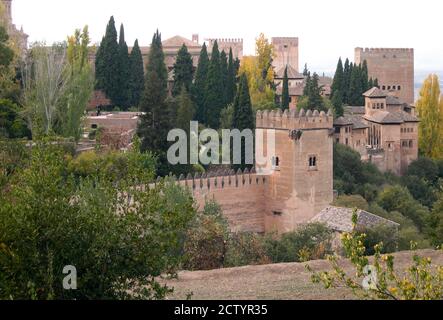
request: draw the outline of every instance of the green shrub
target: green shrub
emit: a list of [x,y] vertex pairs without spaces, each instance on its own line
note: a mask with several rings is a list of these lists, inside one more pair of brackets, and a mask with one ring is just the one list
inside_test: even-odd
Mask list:
[[296,231],[279,235],[267,235],[265,241],[265,247],[267,255],[273,263],[292,262],[297,262],[315,259],[320,259],[324,258],[326,254],[330,253],[331,249],[332,232],[326,225],[316,223],[312,224],[309,224],[299,227]]
[[266,250],[264,244],[264,237],[253,233],[234,233],[230,235],[228,242],[225,262],[224,267],[235,267],[249,265],[257,265],[268,264],[272,262],[266,253]]

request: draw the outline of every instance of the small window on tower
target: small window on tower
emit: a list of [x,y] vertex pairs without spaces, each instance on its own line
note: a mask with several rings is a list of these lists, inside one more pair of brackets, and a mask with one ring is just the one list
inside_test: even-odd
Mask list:
[[317,157],[312,155],[312,156],[309,157],[309,169],[312,170],[316,170],[317,168]]
[[401,86],[400,85],[396,88],[400,91],[401,90]]

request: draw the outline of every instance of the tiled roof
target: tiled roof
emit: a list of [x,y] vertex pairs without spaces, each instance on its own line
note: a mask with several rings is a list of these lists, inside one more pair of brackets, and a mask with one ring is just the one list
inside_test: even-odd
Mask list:
[[345,114],[356,115],[364,115],[365,113],[365,107],[363,106],[347,106],[343,109],[345,109]]
[[177,35],[171,38],[164,40],[162,43],[163,48],[172,48],[170,47],[176,48],[178,48],[181,47],[184,43],[188,48],[193,47],[201,47],[198,43],[194,42],[193,41]]
[[[320,213],[309,221],[313,223],[319,222],[320,223],[324,223],[331,229],[335,231],[342,232],[353,232],[353,226],[352,219],[354,211],[353,209],[330,206],[320,212]],[[371,228],[372,227],[383,225],[391,227],[396,228],[400,226],[399,224],[387,219],[375,215],[363,210],[357,210],[357,227]]]
[[[298,72],[290,65],[287,66],[288,70],[288,79],[304,79],[304,76]],[[276,72],[276,79],[282,79],[284,78],[284,74],[286,67],[283,67]]]
[[386,98],[386,104],[389,105],[403,105],[403,102],[402,102],[396,97],[388,95]]
[[365,119],[369,121],[384,124],[400,124],[406,122],[419,122],[418,118],[404,111],[395,111],[391,112],[385,111],[377,111],[370,116],[364,116],[364,120]]
[[335,125],[333,126],[341,126],[352,125],[352,122],[344,117],[340,117],[336,119],[335,119],[333,124]]
[[383,92],[383,91],[376,87],[373,87],[373,88],[364,93],[363,92],[363,96],[373,98],[382,98],[387,97],[387,94]]

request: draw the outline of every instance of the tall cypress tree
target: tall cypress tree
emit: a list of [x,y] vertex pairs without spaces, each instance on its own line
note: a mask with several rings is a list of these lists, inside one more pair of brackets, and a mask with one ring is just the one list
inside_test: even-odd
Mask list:
[[207,79],[205,94],[204,110],[206,117],[206,125],[211,128],[218,129],[219,125],[221,109],[224,107],[222,75],[220,63],[220,53],[218,47],[217,41],[215,41],[213,46]]
[[150,48],[149,59],[146,70],[145,86],[140,103],[140,110],[145,113],[142,117],[138,129],[138,134],[141,139],[141,151],[152,151],[159,155],[159,164],[160,162],[159,174],[163,175],[168,174],[167,170],[166,153],[169,146],[167,141],[167,137],[170,126],[169,108],[166,102],[167,94],[167,69],[164,60],[165,59],[162,46],[161,35],[157,30],[153,37],[152,43]]
[[361,66],[361,70],[362,92],[363,93],[370,89],[369,86],[369,75],[367,62],[368,61],[364,60]]
[[188,93],[189,92],[192,84],[194,71],[193,68],[193,62],[192,57],[184,43],[178,52],[176,62],[174,65],[174,80],[172,93],[174,97],[179,95],[182,90],[183,85]]
[[118,66],[119,78],[119,94],[115,103],[119,106],[126,110],[129,106],[129,79],[130,75],[129,73],[130,65],[129,58],[128,47],[125,40],[125,36],[124,27],[121,23],[119,38],[119,62]]
[[349,59],[347,58],[345,62],[344,68],[343,79],[343,85],[342,89],[343,97],[343,102],[344,104],[348,104],[348,95],[350,82],[351,72]]
[[287,73],[288,69],[286,66],[284,73],[282,92],[281,103],[281,109],[284,110],[289,109],[289,88],[288,71]]
[[332,90],[331,94],[332,96],[331,100],[334,107],[335,115],[338,116],[342,116],[343,114],[343,91],[344,73],[343,64],[341,58],[339,58],[336,71],[334,77],[332,86]]
[[[255,128],[254,119],[251,101],[248,82],[248,81],[246,76],[244,72],[240,77],[238,91],[235,99],[234,106],[234,111],[232,119],[232,128],[237,129],[241,131],[248,129],[252,130]],[[252,165],[246,165],[244,155],[246,154],[242,151],[242,164],[234,166],[236,170],[239,168],[244,169],[247,167],[252,167]]]
[[193,87],[193,98],[197,109],[196,112],[196,119],[202,123],[206,123],[206,116],[204,110],[204,106],[206,89],[206,85],[209,67],[209,59],[206,44],[204,43],[200,54],[198,66],[196,72],[195,79]]
[[235,63],[233,57],[232,48],[230,48],[228,62],[227,78],[226,83],[226,103],[229,104],[233,103],[236,93],[236,68],[234,64]]
[[348,96],[349,102],[348,100],[349,105],[358,106],[363,105],[362,100],[363,99],[362,95],[363,91],[362,84],[362,75],[361,66],[359,65],[353,65],[352,70],[350,82],[350,84]]
[[227,105],[228,101],[226,87],[227,89],[228,75],[228,65],[227,56],[224,50],[223,50],[220,55],[220,66],[222,83],[223,103],[223,107]]
[[120,94],[119,67],[119,46],[117,40],[117,32],[115,26],[115,21],[112,15],[107,26],[105,35],[98,50],[98,61],[96,58],[96,69],[98,72],[97,84],[95,88],[103,90],[108,97],[112,100],[113,104],[118,103]]
[[129,58],[130,64],[129,93],[128,95],[129,105],[134,107],[138,107],[140,103],[140,99],[144,88],[144,72],[143,59],[141,51],[137,39],[135,42]]

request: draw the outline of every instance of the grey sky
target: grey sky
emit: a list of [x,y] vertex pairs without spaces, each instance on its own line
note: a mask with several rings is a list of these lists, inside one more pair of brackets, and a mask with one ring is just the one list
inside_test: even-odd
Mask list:
[[329,72],[334,70],[339,56],[353,58],[355,47],[414,47],[416,52],[416,70],[422,70],[443,73],[442,9],[443,5],[441,0],[373,0],[369,1],[333,0],[282,0],[278,1],[260,0],[226,0],[222,1],[202,0],[158,0],[154,1],[136,0],[13,0],[13,17],[16,24],[23,27],[30,36],[30,41],[43,40],[50,42],[65,39],[68,34],[72,34],[74,29],[89,24],[92,40],[97,43],[104,33],[109,17],[113,14],[118,25],[123,22],[125,26],[126,40],[130,46],[137,37],[142,45],[148,45],[156,28],[160,30],[164,39],[178,34],[188,38],[194,33],[199,33],[201,40],[208,37],[244,38],[246,54],[254,54],[254,39],[263,31],[267,37],[278,36],[297,36],[300,40],[300,69],[306,61],[312,71]]

